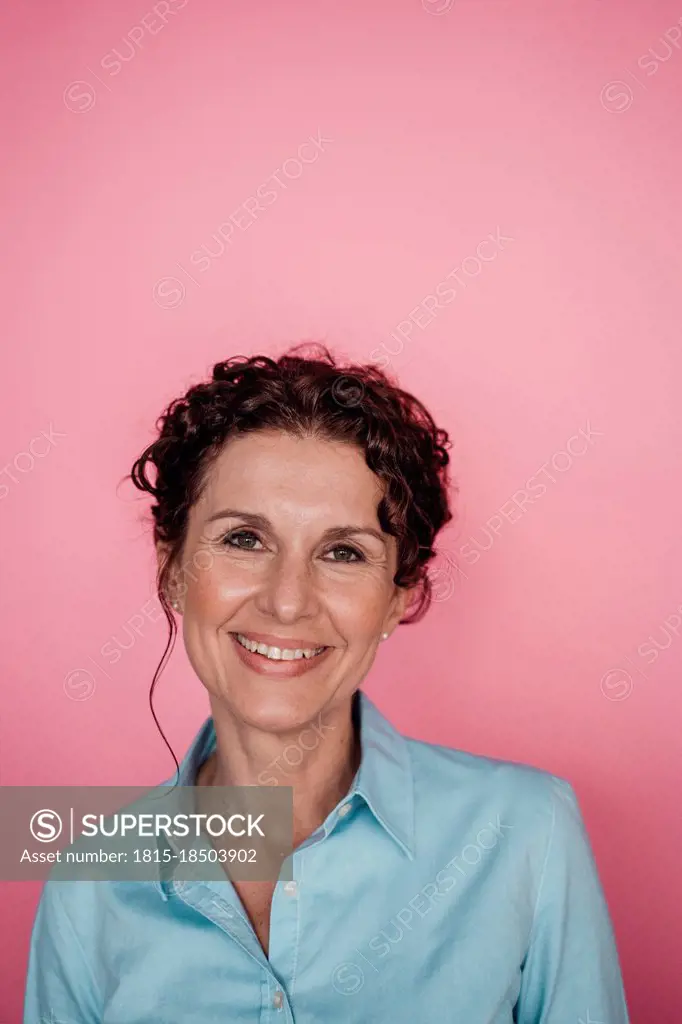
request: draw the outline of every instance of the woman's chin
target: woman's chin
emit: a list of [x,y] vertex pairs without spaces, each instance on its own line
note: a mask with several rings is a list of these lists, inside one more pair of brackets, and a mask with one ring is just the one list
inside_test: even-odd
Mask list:
[[320,715],[324,701],[320,701],[320,696],[312,693],[305,695],[294,695],[283,692],[262,694],[254,692],[252,687],[251,692],[238,695],[233,693],[228,703],[233,715],[249,727],[271,733],[289,734],[305,728],[312,720],[316,720]]

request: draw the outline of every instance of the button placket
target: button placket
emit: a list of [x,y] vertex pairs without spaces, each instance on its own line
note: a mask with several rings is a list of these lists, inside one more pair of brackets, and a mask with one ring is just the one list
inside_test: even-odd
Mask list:
[[269,947],[269,963],[276,981],[275,990],[271,990],[269,1001],[274,1019],[281,1022],[293,1020],[293,1013],[290,1002],[295,989],[300,939],[300,890],[303,867],[303,853],[298,849],[293,854],[289,878],[279,880],[274,890],[271,908]]

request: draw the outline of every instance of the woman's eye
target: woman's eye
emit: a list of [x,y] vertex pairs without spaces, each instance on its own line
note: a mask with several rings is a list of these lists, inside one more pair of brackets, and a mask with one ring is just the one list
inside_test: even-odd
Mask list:
[[230,533],[223,538],[222,543],[226,546],[237,548],[239,550],[253,550],[253,546],[250,542],[244,545],[238,542],[244,539],[248,541],[254,541],[259,542],[258,538],[253,532],[246,530],[241,530]]
[[357,561],[364,561],[363,555],[355,549],[346,545],[338,545],[330,550],[330,553],[340,551],[355,557],[349,558],[333,558],[332,561],[342,562]]

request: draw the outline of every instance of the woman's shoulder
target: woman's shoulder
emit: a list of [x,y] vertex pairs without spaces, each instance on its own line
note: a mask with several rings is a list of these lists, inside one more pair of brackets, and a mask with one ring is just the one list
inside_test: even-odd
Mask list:
[[437,803],[445,801],[452,807],[458,803],[465,807],[489,808],[525,824],[537,823],[545,825],[555,820],[557,799],[572,809],[574,814],[579,814],[576,794],[569,779],[545,769],[528,763],[489,756],[446,745],[432,743],[405,736],[411,764],[415,795],[422,803]]
[[[81,932],[85,925],[96,929],[108,914],[115,913],[120,905],[127,902],[144,903],[147,897],[154,904],[154,890],[160,888],[161,868],[159,858],[153,856],[156,840],[140,828],[145,814],[150,818],[149,809],[176,807],[168,798],[168,788],[164,783],[150,788],[130,787],[130,792],[115,793],[108,799],[114,801],[116,809],[107,808],[106,812],[85,814],[76,818],[73,838],[61,848],[45,880],[40,899],[41,912],[56,919],[63,915]],[[118,807],[119,796],[127,796],[127,800]],[[124,820],[129,831],[124,834]]]

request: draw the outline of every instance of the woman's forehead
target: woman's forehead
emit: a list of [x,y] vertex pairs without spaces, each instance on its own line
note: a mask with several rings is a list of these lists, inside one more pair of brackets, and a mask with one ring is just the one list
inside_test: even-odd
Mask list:
[[202,519],[215,515],[220,508],[227,507],[283,520],[297,519],[303,524],[308,521],[347,518],[349,522],[360,517],[368,524],[376,524],[376,508],[382,493],[381,481],[367,466],[362,451],[354,446],[310,437],[297,438],[287,434],[256,433],[236,438],[225,447],[210,468],[196,513]]

